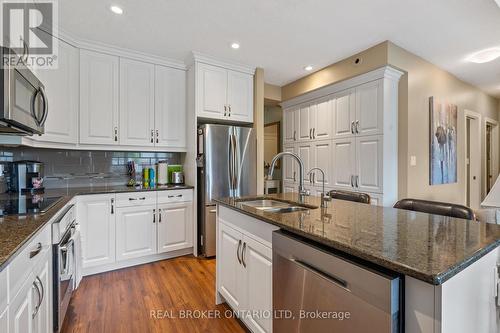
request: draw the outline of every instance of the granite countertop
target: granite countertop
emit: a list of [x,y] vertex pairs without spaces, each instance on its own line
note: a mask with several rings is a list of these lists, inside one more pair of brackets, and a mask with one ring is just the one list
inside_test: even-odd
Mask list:
[[[26,215],[9,215],[0,217],[0,271],[19,253],[28,242],[33,237],[68,203],[76,196],[80,195],[101,194],[147,191],[156,191],[186,189],[192,189],[195,187],[188,185],[169,185],[152,188],[139,188],[123,186],[91,187],[68,188],[52,189],[46,189],[43,196],[48,197],[54,197],[58,196],[62,197],[60,201],[46,212],[42,214]],[[0,194],[0,200],[5,200],[20,195],[19,194]]]
[[[382,207],[340,200],[332,200],[327,209],[317,208],[304,211],[281,214],[266,212],[243,204],[241,200],[268,198],[296,202],[298,197],[296,192],[256,197],[236,198],[225,198],[216,200],[218,203],[263,221],[270,223],[288,231],[354,257],[367,261],[384,268],[436,285],[440,285],[500,245],[500,225],[403,210],[387,207]],[[320,207],[320,197],[306,197],[305,204]]]

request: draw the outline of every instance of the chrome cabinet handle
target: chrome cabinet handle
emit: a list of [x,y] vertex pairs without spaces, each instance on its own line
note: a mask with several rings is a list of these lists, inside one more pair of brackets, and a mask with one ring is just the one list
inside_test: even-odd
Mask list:
[[162,209],[158,209],[159,217],[159,218],[158,222],[161,223],[162,221],[162,213],[161,215]]
[[23,55],[20,59],[26,66],[29,58],[29,49],[27,44],[23,39]]
[[114,214],[114,198],[111,198],[111,214]]
[[293,180],[295,183],[296,179],[296,171],[294,171],[293,174]]
[[293,141],[296,141],[296,130],[294,130],[293,137]]
[[179,195],[168,195],[168,198],[172,198],[177,197],[179,198],[184,196],[181,194],[177,194]]
[[356,120],[355,125],[355,130],[358,135],[359,133],[359,122],[360,124],[359,120]]
[[116,127],[114,127],[114,141],[117,142],[118,140],[118,128]]
[[331,274],[328,274],[319,270],[312,266],[297,259],[291,258],[293,259],[288,259],[291,261],[301,268],[314,274],[326,280],[331,283],[336,285],[349,292],[351,292],[351,291],[348,287],[348,282],[338,277]]
[[351,187],[354,187],[353,177],[355,176],[351,175],[350,179]]
[[358,188],[359,186],[359,177],[357,174],[355,177],[355,187]]
[[157,128],[156,133],[156,143],[159,143],[159,131]]
[[153,209],[153,223],[157,222],[156,221],[156,209]]
[[246,268],[246,265],[244,255],[246,251],[246,241],[245,243],[244,241],[243,246],[241,253],[241,260],[244,267]]
[[228,105],[228,111],[229,111],[228,115],[230,118],[231,114],[231,105]]
[[154,143],[154,131],[155,130],[151,129],[151,137],[150,142],[153,143]]
[[312,139],[312,128],[310,128],[309,133],[309,138]]
[[41,303],[41,293],[39,287],[38,289],[38,285],[35,280],[32,284],[36,291],[38,300],[38,304],[36,305],[34,310],[32,314],[32,318],[35,318],[39,310],[39,307]]
[[227,114],[227,105],[224,105],[224,116],[228,115]]
[[237,254],[237,258],[240,265],[242,262],[240,258],[240,254],[239,251],[240,253],[241,243],[242,243],[240,239],[238,242]]
[[43,301],[45,296],[45,292],[44,288],[43,283],[39,277],[38,275],[36,278],[36,280],[39,282],[41,290],[41,297],[40,302],[38,307],[39,309]]
[[354,121],[351,121],[351,127],[350,125],[351,133],[352,134],[356,133],[354,131]]
[[129,201],[142,200],[146,200],[146,197],[134,198],[129,197]]
[[314,140],[315,138],[315,128],[313,128],[313,133],[312,134]]
[[48,100],[45,91],[43,87],[41,87],[39,88],[43,102],[43,109],[42,118],[40,121],[40,122],[39,126],[43,126],[45,124],[48,114]]
[[29,257],[30,259],[34,257],[40,253],[42,249],[42,244],[39,242],[38,241],[36,249],[32,251],[29,253]]

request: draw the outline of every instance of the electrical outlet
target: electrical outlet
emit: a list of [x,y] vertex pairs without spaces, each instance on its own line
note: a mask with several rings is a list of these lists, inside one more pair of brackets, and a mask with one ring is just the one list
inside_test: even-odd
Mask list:
[[410,156],[410,166],[416,166],[417,164],[416,156]]

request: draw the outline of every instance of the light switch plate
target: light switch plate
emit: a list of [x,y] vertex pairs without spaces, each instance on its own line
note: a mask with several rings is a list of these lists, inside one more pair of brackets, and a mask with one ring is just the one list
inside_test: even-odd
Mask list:
[[416,166],[417,163],[416,156],[410,156],[410,166]]

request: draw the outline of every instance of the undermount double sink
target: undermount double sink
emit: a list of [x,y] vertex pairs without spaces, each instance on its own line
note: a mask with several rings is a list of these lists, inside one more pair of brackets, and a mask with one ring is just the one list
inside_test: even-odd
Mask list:
[[302,211],[306,211],[316,207],[312,207],[301,206],[297,204],[276,200],[270,199],[259,199],[255,200],[241,201],[242,205],[254,208],[258,210],[261,210],[265,212],[276,213],[282,214],[283,213],[288,213]]

